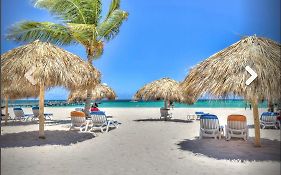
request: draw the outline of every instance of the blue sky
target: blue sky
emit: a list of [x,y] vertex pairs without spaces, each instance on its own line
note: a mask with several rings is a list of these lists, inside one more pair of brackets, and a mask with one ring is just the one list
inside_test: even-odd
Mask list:
[[[168,77],[180,81],[184,79],[191,67],[213,54],[239,40],[241,36],[257,34],[256,35],[270,38],[276,41],[280,42],[280,0],[231,0],[227,1],[223,0],[198,0],[194,1],[180,0],[155,0],[151,1],[143,0],[121,0],[121,8],[129,12],[128,20],[122,26],[119,35],[111,41],[105,44],[104,55],[93,63],[102,72],[102,82],[106,83],[114,89],[120,99],[127,99],[132,97],[137,90],[147,83],[164,77]],[[5,40],[4,36],[8,27],[15,23],[23,20],[46,21],[56,21],[53,17],[49,15],[47,11],[34,8],[30,0],[1,0],[1,54],[20,45],[11,41]],[[68,91],[60,87],[52,89],[46,93],[46,99],[66,99],[68,95]],[[76,54],[85,60],[86,56],[83,46],[78,45],[63,47],[69,51]],[[109,4],[110,0],[103,0],[104,12],[105,13]]]

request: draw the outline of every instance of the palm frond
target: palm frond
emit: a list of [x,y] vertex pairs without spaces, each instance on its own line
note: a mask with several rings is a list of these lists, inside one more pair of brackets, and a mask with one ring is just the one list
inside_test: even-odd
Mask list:
[[90,0],[89,3],[89,7],[91,7],[91,9],[93,12],[92,11],[90,15],[87,15],[87,23],[90,24],[98,24],[98,23],[101,18],[102,5],[100,0]]
[[108,18],[104,21],[97,27],[98,35],[101,38],[105,38],[103,39],[109,40],[115,37],[118,33],[121,25],[122,25],[123,21],[127,19],[128,15],[128,13],[124,11],[117,9],[119,10],[114,10]]
[[74,39],[76,40],[83,45],[87,47],[93,44],[91,44],[91,43],[96,40],[97,34],[95,25],[87,24],[83,24],[67,23],[67,27],[68,26],[71,33]]
[[113,12],[114,11],[118,9],[119,9],[120,5],[120,0],[112,0],[110,6],[109,10],[106,16],[106,20]]
[[100,0],[35,0],[34,3],[35,7],[43,8],[46,9],[51,12],[51,14],[58,17],[66,22],[76,23],[91,24],[95,24],[99,21],[101,12],[101,4]]
[[62,25],[49,22],[40,22],[28,21],[24,21],[19,23],[18,23],[13,26],[8,30],[7,39],[11,39],[11,40],[28,42],[37,40],[38,39],[42,41],[46,41],[51,42],[58,45],[64,45],[71,44],[75,43],[75,42],[67,27]]

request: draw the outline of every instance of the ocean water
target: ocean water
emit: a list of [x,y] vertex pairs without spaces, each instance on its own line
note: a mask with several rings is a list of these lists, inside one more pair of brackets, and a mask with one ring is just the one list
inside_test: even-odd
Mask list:
[[[209,100],[199,100],[195,103],[191,105],[180,103],[174,103],[174,107],[177,108],[245,108],[246,102],[243,100],[231,99],[215,100],[211,100],[207,99]],[[146,107],[144,108],[151,107],[161,107],[165,106],[163,101],[142,101],[120,100],[110,101],[104,100],[106,101],[98,101],[99,105],[99,107],[117,108],[134,107]],[[67,101],[63,100],[46,100],[45,102],[45,106],[52,107],[83,107],[84,105],[83,103],[75,104],[68,104]],[[12,107],[37,106],[38,104],[38,100],[10,100],[9,102],[9,106]],[[259,107],[263,107],[265,108],[267,107],[267,103],[266,101],[259,104]],[[2,103],[2,107],[4,105],[3,101]],[[248,103],[247,108],[249,108],[249,104]]]

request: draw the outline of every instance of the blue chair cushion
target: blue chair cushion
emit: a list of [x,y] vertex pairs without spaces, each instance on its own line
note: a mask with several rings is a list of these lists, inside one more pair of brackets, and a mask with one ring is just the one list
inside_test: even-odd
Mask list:
[[32,110],[39,110],[39,107],[37,106],[33,107],[32,106]]
[[264,112],[260,115],[263,116],[275,116],[276,115],[277,117],[278,113],[274,112]]
[[13,110],[22,110],[22,108],[13,108]]
[[217,119],[219,118],[215,115],[209,114],[204,114],[199,118],[202,119]]
[[105,112],[103,111],[94,111],[89,113],[92,115],[105,115]]

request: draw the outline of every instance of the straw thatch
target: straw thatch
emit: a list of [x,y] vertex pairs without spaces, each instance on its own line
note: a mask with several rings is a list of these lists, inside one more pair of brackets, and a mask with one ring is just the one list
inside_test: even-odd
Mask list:
[[24,76],[25,73],[33,67],[35,67],[35,71],[32,75],[38,84],[43,83],[46,87],[57,86],[64,86],[70,88],[76,88],[79,84],[79,87],[84,86],[93,86],[100,82],[100,73],[82,60],[77,56],[58,47],[49,43],[41,42],[37,40],[29,44],[16,48],[5,53],[1,55],[1,75],[2,73],[1,82],[6,87],[25,81],[21,84],[25,85],[26,79]]
[[169,78],[162,78],[162,79],[154,81],[151,83],[146,84],[146,85],[139,90],[137,92],[134,97],[134,99],[139,100],[162,100],[174,102],[183,102],[192,103],[191,99],[183,97],[182,89],[179,86],[179,82],[176,81]]
[[[103,84],[99,84],[95,86],[95,87],[92,91],[92,99],[90,100],[100,100],[106,98],[110,100],[114,100],[116,98],[116,94],[113,89],[108,86],[109,85]],[[68,102],[79,102],[86,101],[87,94],[85,90],[74,90],[72,91],[71,91],[69,96],[68,98]]]
[[[277,100],[281,98],[280,83],[281,71],[280,44],[265,38],[253,36],[242,39],[223,50],[213,55],[196,66],[192,69],[181,85],[184,91],[189,94],[193,94],[197,98],[206,93],[216,96],[224,97],[230,94],[241,96],[249,100],[253,98],[258,98],[258,100],[270,99],[271,100]],[[257,77],[248,87],[245,83],[247,79],[251,76],[245,69],[246,65],[250,67],[257,73]]]
[[14,99],[31,98],[37,98],[39,95],[39,90],[38,86],[35,86],[33,87],[28,88],[30,89],[26,88],[28,89],[14,88],[15,87],[1,89],[1,97],[5,97],[9,99]]

